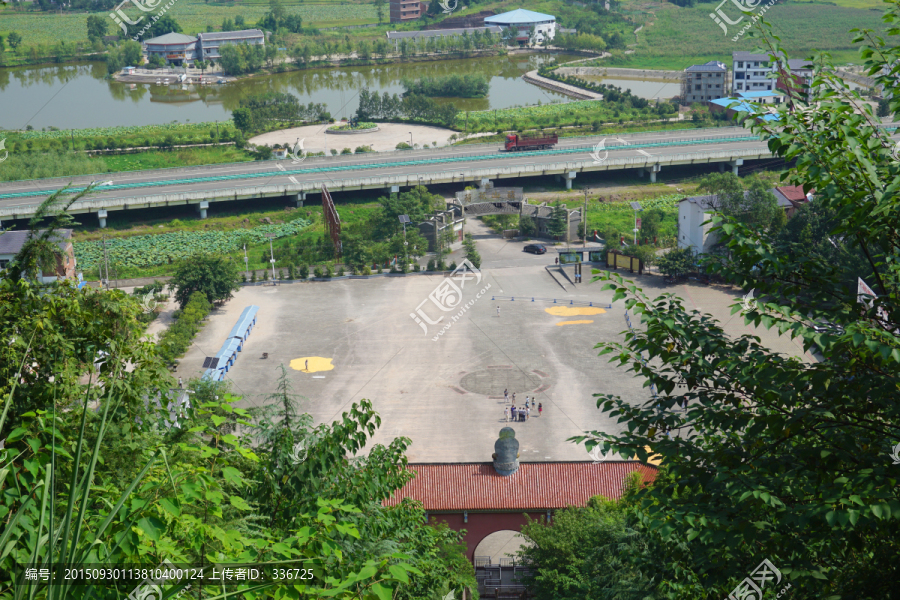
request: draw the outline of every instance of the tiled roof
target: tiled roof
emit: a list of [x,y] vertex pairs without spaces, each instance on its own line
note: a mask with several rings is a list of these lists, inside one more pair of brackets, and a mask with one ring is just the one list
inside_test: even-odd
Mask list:
[[197,38],[190,36],[179,33],[172,32],[142,42],[145,44],[161,45],[184,44],[195,43]]
[[779,205],[782,205],[786,202],[793,206],[797,207],[808,202],[806,194],[803,190],[802,186],[778,186],[774,188],[773,192],[779,201]]
[[768,54],[758,54],[745,51],[733,51],[732,55],[733,61],[753,61],[768,62],[770,59]]
[[[24,244],[30,237],[30,231],[25,230],[21,231],[7,231],[0,233],[0,255],[17,254]],[[54,239],[59,241],[59,248],[64,252],[72,235],[72,230],[68,229],[59,229]],[[38,234],[42,234],[45,230],[39,230]]]
[[717,61],[710,61],[701,65],[693,65],[684,70],[688,72],[712,72],[727,71],[727,67],[724,63]]
[[415,478],[385,502],[386,506],[397,505],[405,496],[422,502],[426,511],[529,510],[560,509],[569,506],[584,506],[591,497],[601,495],[614,499],[620,497],[625,477],[635,471],[640,472],[645,481],[655,479],[657,467],[636,462],[608,461],[599,463],[585,462],[522,462],[515,473],[509,476],[501,476],[495,471],[492,463],[409,464],[407,468],[415,473]]
[[198,34],[198,37],[203,41],[210,41],[254,38],[263,37],[263,32],[258,29],[249,29],[247,30],[220,32],[210,32]]
[[547,21],[555,21],[555,17],[551,15],[536,12],[524,9],[518,9],[504,13],[484,18],[485,24],[523,24]]

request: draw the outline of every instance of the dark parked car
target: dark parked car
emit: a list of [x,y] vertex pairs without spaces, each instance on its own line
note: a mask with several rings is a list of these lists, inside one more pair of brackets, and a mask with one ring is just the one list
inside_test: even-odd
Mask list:
[[524,251],[536,254],[544,254],[548,251],[545,246],[538,244],[531,244],[524,247]]

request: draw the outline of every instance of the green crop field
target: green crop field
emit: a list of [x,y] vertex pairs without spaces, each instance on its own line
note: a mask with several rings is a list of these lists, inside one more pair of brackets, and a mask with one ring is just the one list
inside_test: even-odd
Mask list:
[[[739,30],[739,26],[731,26],[727,37],[709,16],[711,4],[701,4],[693,8],[682,8],[667,3],[654,6],[655,17],[638,34],[638,43],[633,54],[622,57],[614,62],[615,66],[680,70],[692,64],[697,64],[711,60],[721,60],[729,64],[732,52],[741,50],[752,51],[758,48],[759,40],[746,36],[735,42],[731,39]],[[804,58],[816,50],[831,52],[836,63],[860,62],[850,29],[858,27],[884,32],[885,28],[881,20],[882,11],[820,4],[788,2],[775,4],[765,14],[765,20],[772,25],[773,32],[781,38],[783,46],[793,58]],[[847,0],[855,5],[859,6],[858,0]],[[622,3],[627,6],[633,4],[627,1]]]
[[[86,24],[89,13],[61,14],[50,12],[17,12],[8,7],[0,11],[0,34],[5,38],[10,31],[17,31],[23,38],[23,45],[52,45],[61,41],[70,42],[87,40]],[[207,25],[211,25],[218,30],[224,19],[242,15],[249,26],[253,25],[269,10],[268,2],[250,2],[206,3],[200,0],[178,0],[166,14],[172,16],[187,35],[206,31]],[[373,3],[359,3],[338,1],[315,3],[289,1],[285,2],[287,13],[301,15],[306,25],[318,27],[373,23],[378,21]],[[110,19],[110,35],[120,33]],[[107,18],[109,12],[97,13]]]
[[[273,234],[280,238],[295,235],[310,225],[310,221],[300,218],[281,224],[263,225],[249,229],[225,231],[179,231],[163,234],[113,238],[106,241],[106,248],[109,260],[124,268],[147,267],[169,264],[194,255],[205,253],[223,254],[239,249],[243,243],[260,245],[267,242],[266,234]],[[78,241],[73,244],[77,262],[86,271],[97,267],[104,255],[104,246],[102,242],[92,241]]]

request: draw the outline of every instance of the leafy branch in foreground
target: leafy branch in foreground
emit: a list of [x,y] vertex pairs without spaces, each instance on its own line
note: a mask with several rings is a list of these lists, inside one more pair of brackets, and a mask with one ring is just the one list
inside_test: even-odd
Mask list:
[[[656,543],[653,551],[634,558],[644,570],[659,575],[658,591],[673,599],[727,595],[766,558],[790,581],[792,598],[891,598],[900,573],[900,467],[891,460],[892,447],[900,441],[900,219],[900,165],[890,156],[892,145],[868,106],[836,76],[826,56],[818,55],[810,89],[790,95],[776,126],[748,119],[775,155],[797,164],[781,178],[815,193],[813,202],[833,218],[827,235],[866,261],[863,273],[850,261],[834,263],[821,254],[811,254],[796,240],[749,227],[731,217],[717,218],[715,226],[727,251],[706,259],[707,268],[743,290],[757,289],[757,307],[742,315],[745,323],[772,329],[799,341],[805,351],[817,350],[821,360],[788,357],[764,347],[755,335],[730,336],[711,315],[687,311],[679,298],[669,293],[651,300],[637,285],[614,274],[602,277],[642,323],[620,343],[599,343],[600,352],[658,389],[658,396],[634,405],[612,395],[597,394],[599,408],[628,428],[615,435],[595,431],[572,440],[646,460],[649,454],[659,454],[664,468],[655,484],[638,492],[637,520]],[[864,31],[857,38],[868,70],[892,97],[891,110],[899,110],[900,49]],[[854,283],[859,275],[869,278],[879,297],[861,302]],[[766,38],[772,60],[787,59],[776,36]],[[884,20],[891,24],[900,18],[900,5],[894,0]],[[709,596],[691,590],[699,580]],[[900,36],[900,28],[891,26],[889,35]]]

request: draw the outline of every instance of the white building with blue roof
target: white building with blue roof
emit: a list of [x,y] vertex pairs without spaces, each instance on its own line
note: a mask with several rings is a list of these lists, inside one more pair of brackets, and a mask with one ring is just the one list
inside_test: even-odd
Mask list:
[[[498,26],[505,29],[512,29],[516,31],[515,40],[521,43],[540,43],[547,39],[551,40],[555,37],[556,29],[556,20],[555,16],[536,12],[524,9],[517,9],[512,11],[484,18],[484,26]],[[534,38],[529,41],[529,35],[533,27],[534,31]]]

